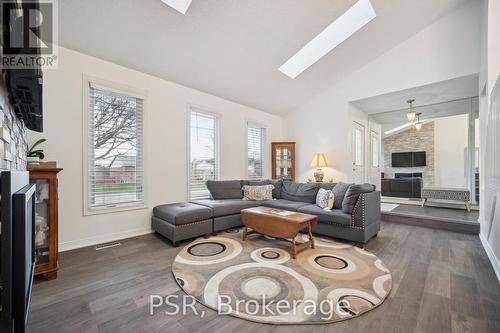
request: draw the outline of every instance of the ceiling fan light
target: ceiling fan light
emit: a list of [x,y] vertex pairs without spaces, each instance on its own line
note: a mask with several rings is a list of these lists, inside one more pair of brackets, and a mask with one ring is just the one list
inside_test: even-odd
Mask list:
[[414,125],[416,130],[419,131],[420,131],[423,125],[423,122],[419,121],[414,124],[416,125]]
[[408,112],[407,114],[407,118],[409,122],[413,122],[416,118],[416,112]]

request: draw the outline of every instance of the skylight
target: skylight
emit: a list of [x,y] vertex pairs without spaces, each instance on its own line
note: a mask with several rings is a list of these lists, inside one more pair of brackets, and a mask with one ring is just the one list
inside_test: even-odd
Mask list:
[[162,0],[162,2],[163,2],[169,6],[183,14],[186,14],[187,11],[192,1],[193,0]]
[[320,59],[376,17],[376,14],[369,0],[360,0],[339,17],[318,35],[306,45],[284,64],[278,70],[291,78],[295,78]]

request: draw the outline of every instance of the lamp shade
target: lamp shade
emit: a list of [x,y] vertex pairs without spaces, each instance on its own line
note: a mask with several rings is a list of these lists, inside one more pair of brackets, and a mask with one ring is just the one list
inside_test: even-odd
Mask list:
[[325,156],[323,153],[318,153],[316,154],[315,154],[313,159],[311,163],[311,166],[317,168],[326,167],[328,166],[327,163]]

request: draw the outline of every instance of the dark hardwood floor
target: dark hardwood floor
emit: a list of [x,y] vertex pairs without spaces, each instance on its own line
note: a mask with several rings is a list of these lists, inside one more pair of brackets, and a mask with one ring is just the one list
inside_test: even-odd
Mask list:
[[384,222],[379,236],[367,244],[367,249],[377,254],[392,272],[394,285],[389,298],[379,307],[357,318],[334,324],[307,326],[278,326],[259,324],[227,316],[219,316],[214,312],[198,304],[197,309],[207,311],[204,318],[192,315],[167,316],[162,308],[150,316],[149,299],[151,294],[167,295],[172,294],[183,295],[172,276],[170,266],[178,250],[160,237],[152,234],[122,241],[122,246],[98,251],[93,248],[87,248],[61,253],[59,275],[57,280],[35,284],[29,323],[29,332],[169,332],[261,332],[286,333],[309,332],[442,332],[500,332],[500,286],[494,272],[477,236],[473,235]]
[[401,223],[405,224],[447,230],[478,235],[480,231],[480,225],[478,221],[479,215],[479,211],[475,210],[468,211],[460,207],[460,209],[422,206],[418,205],[400,204],[391,211],[382,211],[382,217],[385,221]]

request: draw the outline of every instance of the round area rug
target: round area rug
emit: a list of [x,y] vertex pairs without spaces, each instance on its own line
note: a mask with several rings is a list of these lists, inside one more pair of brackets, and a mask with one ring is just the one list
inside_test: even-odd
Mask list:
[[[226,314],[257,322],[277,324],[314,324],[335,322],[355,317],[373,309],[382,303],[392,289],[392,278],[389,271],[375,255],[352,245],[323,238],[315,237],[316,249],[307,249],[299,253],[296,259],[291,259],[289,242],[255,234],[250,236],[243,243],[241,230],[232,230],[215,237],[197,239],[182,249],[175,259],[172,268],[175,279],[182,289],[201,303],[221,314]],[[296,238],[299,242],[308,240],[308,235],[300,235]]]

